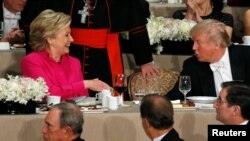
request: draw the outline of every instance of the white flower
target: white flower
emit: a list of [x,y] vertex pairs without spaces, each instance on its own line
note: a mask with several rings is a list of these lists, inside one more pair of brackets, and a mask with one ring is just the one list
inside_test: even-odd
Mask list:
[[0,101],[12,101],[17,102],[21,104],[28,104],[26,103],[30,100],[37,101],[43,100],[41,99],[47,95],[48,95],[48,88],[43,78],[40,78],[34,79],[26,77],[14,76],[9,75],[8,78],[8,79],[1,78],[0,81]]
[[147,28],[149,36],[150,42],[151,45],[157,43],[159,43],[164,33],[165,32],[161,32],[164,30],[165,23],[165,19],[162,17],[157,17],[151,16],[150,20],[149,18],[148,21]]
[[191,20],[184,19],[182,20],[170,18],[158,17],[151,15],[149,19],[148,20],[147,28],[151,45],[155,44],[160,43],[161,40],[180,41],[186,41],[190,40],[190,31],[196,24],[196,22]]

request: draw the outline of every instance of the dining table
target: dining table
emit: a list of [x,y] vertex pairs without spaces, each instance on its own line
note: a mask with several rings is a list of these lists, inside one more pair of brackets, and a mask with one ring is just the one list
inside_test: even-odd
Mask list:
[[[119,107],[118,110],[103,110],[94,112],[83,111],[84,119],[83,132],[81,137],[88,141],[151,141],[144,132],[142,125],[141,120],[139,109],[139,105],[135,104],[132,102],[125,102],[126,106],[124,107]],[[174,127],[179,133],[181,137],[186,141],[207,141],[207,136],[208,125],[215,124],[222,124],[216,120],[216,113],[214,109],[201,109],[193,107],[188,108],[180,108],[174,109]],[[0,123],[1,127],[0,138],[1,141],[43,141],[41,130],[44,124],[44,120],[47,112],[40,112],[36,114],[20,115],[0,115]]]

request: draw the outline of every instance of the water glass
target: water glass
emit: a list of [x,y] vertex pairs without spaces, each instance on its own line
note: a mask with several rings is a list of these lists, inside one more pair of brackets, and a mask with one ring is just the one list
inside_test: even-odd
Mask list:
[[0,21],[0,39],[3,37],[4,33],[4,25],[3,21]]
[[191,80],[190,76],[186,75],[182,75],[181,77],[180,75],[179,86],[179,91],[183,93],[184,95],[184,100],[183,104],[186,104],[186,97],[187,93],[191,91]]

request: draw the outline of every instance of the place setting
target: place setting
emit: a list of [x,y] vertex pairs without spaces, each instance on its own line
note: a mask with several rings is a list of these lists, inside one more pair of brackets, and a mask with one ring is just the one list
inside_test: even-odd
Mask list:
[[109,89],[110,90],[105,89],[100,92],[96,93],[95,97],[87,97],[75,103],[79,106],[80,106],[82,111],[86,113],[101,113],[111,111],[115,111],[123,107],[129,107],[131,106],[125,103],[124,102],[124,93],[126,92],[127,88],[127,76],[124,74],[116,74],[114,77],[113,87]]
[[[95,97],[82,96],[74,98],[65,101],[75,103],[76,105],[80,107],[81,111],[83,111],[83,113],[102,113],[110,111],[115,111],[119,109],[120,108],[126,107],[130,107],[130,105],[126,103],[124,103],[124,93],[126,92],[127,88],[127,78],[125,74],[116,74],[114,78],[114,80],[113,87],[109,89],[105,89],[95,94]],[[62,102],[59,96],[47,96],[47,104],[45,104],[41,106],[37,109],[37,113],[41,114],[45,114],[48,113],[49,108],[55,104]]]
[[[108,109],[102,107],[102,103],[94,97],[81,96],[79,97],[78,97],[67,100],[65,101],[68,102],[73,103],[80,107],[80,110],[85,113],[103,113],[108,111]],[[61,97],[59,96],[47,96],[47,103],[43,104],[39,104],[41,105],[36,109],[36,113],[39,114],[47,114],[51,106],[52,106],[61,102]],[[100,94],[99,92],[98,94]]]
[[56,104],[59,104],[61,102],[61,98],[60,96],[48,95],[46,99],[47,102],[42,102],[38,103],[38,107],[36,109],[36,113],[39,114],[47,114],[49,110],[51,107],[52,106]]
[[194,106],[200,109],[206,109],[210,110],[209,109],[213,110],[214,108],[213,109],[213,104],[217,99],[217,97],[207,96],[191,96],[186,98],[191,101],[196,105]]
[[207,96],[189,96],[187,97],[188,92],[192,91],[191,90],[191,80],[190,76],[186,75],[181,75],[179,81],[179,91],[183,93],[184,97],[184,99],[183,101],[179,100],[175,100],[171,101],[175,110],[191,110],[204,109],[213,110],[213,103],[216,101],[217,97]]
[[184,95],[184,99],[183,101],[179,100],[175,100],[171,101],[173,105],[174,110],[196,110],[195,104],[191,101],[187,100],[187,96],[186,98],[187,93],[191,91],[191,80],[190,76],[186,75],[181,75],[179,78],[179,91]]

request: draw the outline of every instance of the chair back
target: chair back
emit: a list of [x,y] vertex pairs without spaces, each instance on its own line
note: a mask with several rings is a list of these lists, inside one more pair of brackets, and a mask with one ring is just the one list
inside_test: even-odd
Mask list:
[[[157,79],[158,79],[158,83],[154,83],[152,87],[158,89],[160,94],[161,95],[165,95],[173,88],[175,84],[178,80],[180,73],[172,70],[164,69],[160,69],[160,73]],[[138,80],[141,76],[141,72],[135,72],[130,75],[128,79],[128,90],[130,97],[131,100],[135,100],[136,99],[135,97],[136,87],[142,87],[142,84],[138,83]],[[157,85],[159,86],[156,86]]]

